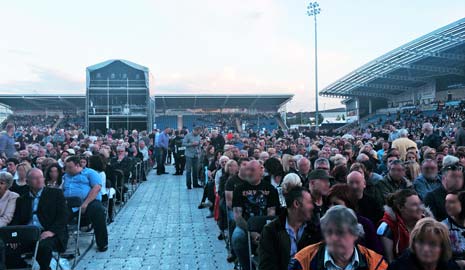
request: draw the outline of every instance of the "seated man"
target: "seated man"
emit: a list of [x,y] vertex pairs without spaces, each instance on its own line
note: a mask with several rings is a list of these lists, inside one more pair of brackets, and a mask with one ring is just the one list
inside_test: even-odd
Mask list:
[[66,172],[63,177],[63,190],[66,198],[73,197],[80,197],[83,202],[81,206],[82,212],[84,214],[89,218],[95,232],[95,236],[97,247],[100,252],[105,252],[108,248],[108,236],[105,216],[105,209],[101,202],[102,196],[100,192],[102,184],[101,179],[96,171],[88,168],[81,168],[79,157],[73,156],[66,159]]
[[297,186],[288,191],[286,195],[286,200],[287,210],[276,219],[265,226],[261,234],[258,253],[260,257],[259,270],[272,270],[287,269],[290,260],[298,251],[307,246],[321,241],[321,235],[319,227],[312,222],[314,208],[311,195],[307,189]]
[[[52,257],[52,251],[58,251],[62,252],[66,250],[68,238],[66,227],[68,215],[68,211],[62,190],[53,188],[46,187],[43,174],[40,169],[34,168],[27,173],[27,181],[30,188],[30,192],[17,199],[15,211],[11,225],[33,225],[38,227],[42,230],[37,256],[37,261],[41,270],[50,269],[49,267]],[[17,265],[20,260],[19,253],[25,248],[32,249],[32,247],[21,246],[24,243],[20,243],[20,246],[14,244],[10,245],[12,250],[7,250],[7,267],[12,263]]]
[[[234,219],[236,223],[236,227],[232,235],[232,245],[235,253],[241,263],[242,269],[249,270],[250,265],[249,258],[247,233],[248,228],[247,221],[250,217],[261,216],[275,216],[276,207],[279,207],[279,200],[277,190],[270,184],[262,181],[263,173],[263,167],[259,161],[254,160],[247,163],[246,182],[238,186],[234,189],[232,206],[234,213]],[[252,233],[252,238],[255,244],[259,238],[259,235]]]
[[333,207],[328,210],[321,220],[321,225],[324,241],[316,244],[311,245],[299,251],[291,261],[288,268],[290,270],[330,269],[370,269],[383,270],[387,269],[388,265],[381,255],[365,247],[356,244],[357,239],[363,234],[363,228],[358,223],[356,214],[350,209],[343,206],[339,205]]

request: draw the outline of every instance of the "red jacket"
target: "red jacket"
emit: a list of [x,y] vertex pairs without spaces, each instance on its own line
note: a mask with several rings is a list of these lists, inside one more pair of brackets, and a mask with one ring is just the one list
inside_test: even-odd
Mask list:
[[398,257],[404,250],[408,248],[409,244],[410,236],[409,232],[403,220],[399,214],[394,212],[393,209],[386,207],[387,208],[382,219],[381,219],[380,223],[385,222],[389,227],[393,234],[393,246],[394,250],[393,251],[394,257]]

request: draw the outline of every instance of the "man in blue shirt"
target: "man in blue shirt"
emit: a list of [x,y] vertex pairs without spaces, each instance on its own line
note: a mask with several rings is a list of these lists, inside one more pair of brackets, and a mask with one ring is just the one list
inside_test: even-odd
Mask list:
[[157,175],[166,174],[165,167],[165,163],[168,151],[169,141],[169,137],[171,132],[170,128],[165,128],[159,135],[155,145],[158,151],[157,160]]
[[89,219],[94,228],[97,247],[99,251],[103,252],[108,249],[108,235],[105,217],[105,209],[101,202],[101,198],[102,196],[100,192],[102,184],[101,179],[96,171],[88,168],[82,168],[80,165],[80,158],[76,156],[71,156],[66,159],[66,172],[63,177],[63,189],[65,197],[79,197],[83,202],[81,206],[82,213],[86,215]]
[[15,125],[12,123],[8,123],[6,127],[6,132],[0,136],[0,156],[6,157],[7,158],[11,158],[15,156],[16,152],[14,136],[15,130]]

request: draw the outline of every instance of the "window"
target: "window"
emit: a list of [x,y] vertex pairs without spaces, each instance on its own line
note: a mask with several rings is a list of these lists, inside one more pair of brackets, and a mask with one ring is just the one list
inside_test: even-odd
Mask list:
[[111,79],[115,79],[115,73],[111,73]]
[[122,76],[123,79],[127,79],[127,74],[125,72]]
[[97,79],[100,79],[101,77],[101,73],[97,73],[96,76]]

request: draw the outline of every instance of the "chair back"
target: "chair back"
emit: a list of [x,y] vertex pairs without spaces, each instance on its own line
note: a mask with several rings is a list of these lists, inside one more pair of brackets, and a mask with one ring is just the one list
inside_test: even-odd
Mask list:
[[80,207],[82,203],[82,199],[79,197],[67,197],[66,200],[66,202],[69,208],[78,208]]
[[267,223],[277,217],[269,216],[252,216],[254,217],[250,217],[247,222],[248,226],[248,230],[251,232],[256,232],[261,233],[263,228]]
[[0,238],[6,243],[32,243],[36,242],[40,240],[41,231],[37,226],[27,225],[18,225],[16,226],[6,226],[0,228]]

